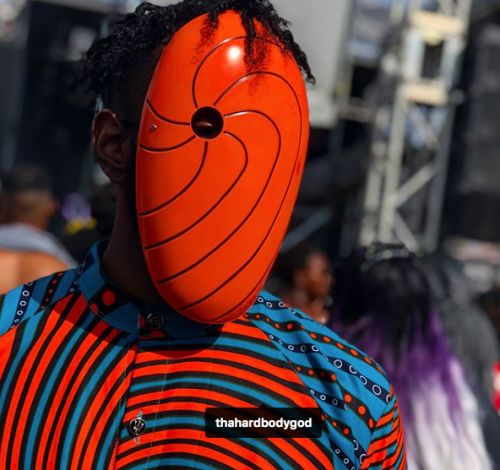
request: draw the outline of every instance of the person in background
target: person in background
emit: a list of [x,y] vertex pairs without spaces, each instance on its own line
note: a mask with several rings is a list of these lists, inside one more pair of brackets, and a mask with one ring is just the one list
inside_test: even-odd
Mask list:
[[[500,340],[500,286],[496,285],[487,292],[481,295],[479,299],[480,304],[489,316],[494,326],[494,330],[499,340]],[[499,357],[494,367],[493,376],[493,402],[496,409],[500,414],[500,359]]]
[[332,283],[331,263],[325,252],[313,245],[303,243],[293,248],[279,257],[277,261],[277,269],[279,277],[284,281],[286,285],[281,297],[286,304],[302,311],[320,323],[326,324],[330,314],[326,307],[331,299],[330,295]]
[[381,364],[391,379],[400,403],[400,409],[407,439],[408,470],[428,470],[441,469],[452,470],[487,469],[495,468],[488,453],[485,437],[490,438],[496,436],[487,436],[482,419],[483,404],[476,397],[466,375],[466,371],[450,348],[434,302],[423,260],[402,247],[377,244],[357,251],[341,263],[335,273],[334,304],[329,326]]
[[2,274],[0,278],[0,291],[5,292],[35,279],[74,267],[75,262],[55,237],[47,231],[58,209],[58,204],[53,195],[50,181],[48,175],[41,169],[35,166],[18,166],[7,173],[1,178],[0,201],[0,266]]
[[495,330],[494,324],[475,299],[476,293],[466,278],[462,264],[444,253],[437,253],[424,258],[426,271],[438,306],[438,312],[441,317],[445,333],[453,350],[466,370],[470,372],[469,378],[485,391],[491,402],[493,395],[493,373],[495,366],[500,360],[500,343]]

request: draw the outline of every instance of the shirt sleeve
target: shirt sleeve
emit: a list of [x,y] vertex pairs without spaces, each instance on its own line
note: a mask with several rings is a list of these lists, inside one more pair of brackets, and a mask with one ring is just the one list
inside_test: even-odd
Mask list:
[[391,386],[391,398],[382,416],[376,424],[373,432],[371,441],[367,455],[363,461],[360,470],[407,470],[407,465],[403,427],[399,411],[398,402]]

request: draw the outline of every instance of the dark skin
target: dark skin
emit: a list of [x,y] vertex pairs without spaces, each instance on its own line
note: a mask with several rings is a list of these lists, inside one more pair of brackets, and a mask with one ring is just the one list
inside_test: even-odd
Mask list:
[[103,171],[118,188],[116,220],[110,243],[103,257],[102,263],[104,271],[109,280],[118,287],[139,299],[152,304],[160,304],[164,302],[149,274],[143,254],[139,235],[123,192],[126,182],[128,167],[136,145],[137,130],[124,125],[115,113],[109,109],[105,109],[96,116],[92,126],[92,140],[94,152],[98,162]]
[[321,251],[310,255],[305,266],[301,269],[297,269],[293,274],[293,287],[284,295],[284,301],[290,305],[301,310],[309,315],[317,321],[324,324],[328,321],[329,313],[325,306],[326,300],[330,292],[332,281],[332,276],[330,273],[330,261]]

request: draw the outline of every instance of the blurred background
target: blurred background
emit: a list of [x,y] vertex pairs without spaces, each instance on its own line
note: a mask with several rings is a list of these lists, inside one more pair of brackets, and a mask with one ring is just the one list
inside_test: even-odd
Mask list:
[[[500,254],[493,245],[500,240],[500,161],[497,157],[500,92],[497,76],[500,53],[499,1],[489,0],[392,1],[388,0],[313,0],[314,8],[304,0],[275,0],[276,7],[290,20],[298,41],[307,50],[318,84],[310,89],[312,135],[308,165],[291,232],[284,250],[312,237],[322,244],[332,258],[348,254],[355,246],[375,241],[400,242],[412,250],[434,251],[444,246],[459,257],[480,258],[485,283],[497,276]],[[37,164],[49,173],[62,208],[51,229],[61,232],[67,222],[89,220],[88,198],[104,180],[91,156],[89,129],[95,107],[80,89],[78,80],[79,60],[95,38],[107,35],[110,19],[135,8],[137,1],[85,0],[56,0],[44,1],[0,0],[0,170],[7,171],[17,164]]]
[[[488,400],[500,409],[500,360],[497,349],[500,331],[500,0],[273,0],[281,16],[291,20],[293,33],[308,55],[318,84],[308,90],[311,110],[311,138],[308,161],[296,211],[278,264],[267,288],[326,324],[334,308],[336,276],[332,268],[360,247],[378,246],[364,257],[375,262],[416,256],[427,261],[428,277],[436,304],[441,304],[443,328],[464,368],[482,384]],[[95,108],[79,87],[79,60],[95,39],[107,35],[112,21],[141,3],[135,0],[0,0],[0,171],[6,175],[18,166],[34,165],[45,170],[51,181],[50,190],[58,206],[43,225],[77,263],[96,240],[109,235],[112,229],[114,195],[92,157],[89,134]],[[463,310],[460,322],[449,305],[471,306]],[[425,468],[461,468],[445,465]],[[500,444],[500,433],[492,436]],[[158,4],[176,3],[154,0]]]

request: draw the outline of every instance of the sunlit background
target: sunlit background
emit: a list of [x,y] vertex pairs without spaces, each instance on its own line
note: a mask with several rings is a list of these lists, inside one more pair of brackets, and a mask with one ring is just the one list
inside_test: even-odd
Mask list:
[[[443,0],[439,2],[356,0],[275,0],[276,8],[291,20],[296,37],[309,55],[318,84],[310,89],[312,136],[307,170],[296,216],[285,249],[312,235],[320,237],[332,255],[348,253],[357,243],[380,239],[384,241],[400,241],[412,249],[435,249],[451,236],[495,242],[500,238],[500,184],[500,164],[497,155],[497,101],[500,95],[496,77],[496,54],[500,54],[499,1]],[[43,1],[0,0],[0,166],[4,171],[18,163],[37,163],[48,169],[56,184],[58,198],[67,203],[66,219],[87,214],[72,194],[88,195],[103,180],[90,154],[89,128],[94,106],[78,88],[78,61],[96,37],[106,35],[110,18],[134,9],[136,1],[59,0]]]

